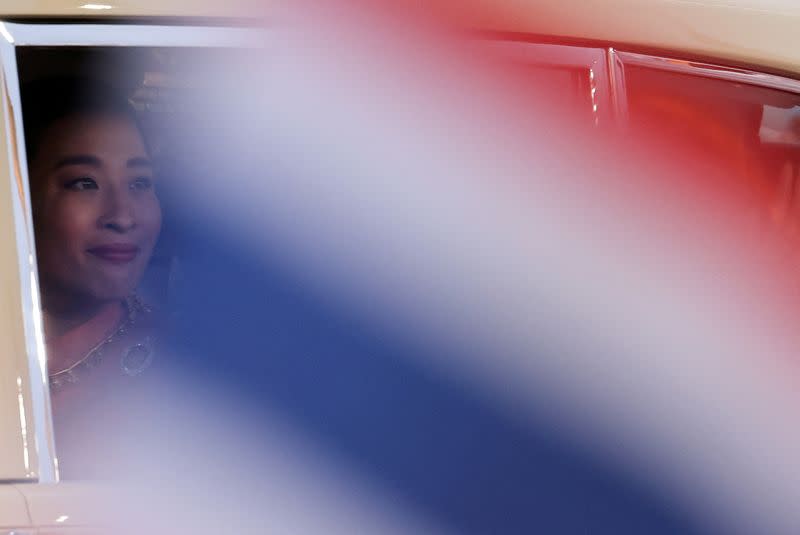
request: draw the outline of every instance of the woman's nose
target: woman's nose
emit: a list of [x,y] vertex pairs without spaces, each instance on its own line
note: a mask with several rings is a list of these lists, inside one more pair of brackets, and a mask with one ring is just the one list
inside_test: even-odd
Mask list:
[[133,229],[136,225],[136,221],[134,209],[132,201],[127,194],[126,188],[119,191],[115,189],[108,192],[104,201],[104,209],[98,221],[100,227],[118,232],[127,232]]

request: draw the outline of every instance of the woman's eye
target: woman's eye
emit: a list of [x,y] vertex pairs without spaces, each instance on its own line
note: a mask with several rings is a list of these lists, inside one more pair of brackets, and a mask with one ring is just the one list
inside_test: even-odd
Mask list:
[[71,180],[65,183],[64,186],[65,189],[75,191],[94,190],[98,189],[98,185],[94,179],[87,177],[82,177],[77,179]]
[[151,178],[145,177],[139,177],[131,183],[130,188],[136,191],[143,191],[151,189],[153,186],[153,182]]

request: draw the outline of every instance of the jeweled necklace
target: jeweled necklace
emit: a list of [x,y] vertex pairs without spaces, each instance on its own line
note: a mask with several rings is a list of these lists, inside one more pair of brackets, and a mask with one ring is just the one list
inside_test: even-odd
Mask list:
[[[104,352],[106,348],[120,337],[126,334],[130,328],[134,326],[140,314],[151,310],[144,304],[137,295],[133,294],[125,299],[126,316],[115,331],[101,341],[82,357],[69,367],[49,375],[49,382],[51,389],[57,389],[65,385],[78,382],[81,376],[101,363],[104,357]],[[126,375],[133,376],[137,375],[149,366],[152,359],[152,354],[149,344],[149,337],[142,342],[132,345],[122,357],[121,362],[122,370]]]

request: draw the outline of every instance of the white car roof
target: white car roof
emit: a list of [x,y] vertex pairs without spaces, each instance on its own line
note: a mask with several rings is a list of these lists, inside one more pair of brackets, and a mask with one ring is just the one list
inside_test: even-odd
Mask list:
[[[465,0],[455,4],[431,0],[428,6],[432,11],[437,4],[457,18],[459,23],[474,29],[577,38],[676,52],[683,54],[759,67],[800,76],[800,3],[795,0]],[[180,0],[99,0],[90,2],[81,0],[7,0],[0,8],[0,17],[74,17],[103,19],[109,17],[199,17],[268,18],[279,3],[257,0],[230,0],[223,2]]]

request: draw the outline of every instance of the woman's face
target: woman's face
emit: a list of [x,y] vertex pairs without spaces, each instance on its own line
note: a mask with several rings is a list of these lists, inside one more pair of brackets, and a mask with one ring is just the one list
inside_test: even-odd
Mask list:
[[31,168],[32,201],[34,210],[39,270],[44,294],[54,291],[86,299],[105,301],[123,298],[137,286],[149,260],[160,230],[161,216],[160,204],[155,192],[152,165],[139,130],[129,116],[109,114],[77,114],[57,120],[44,132]]

